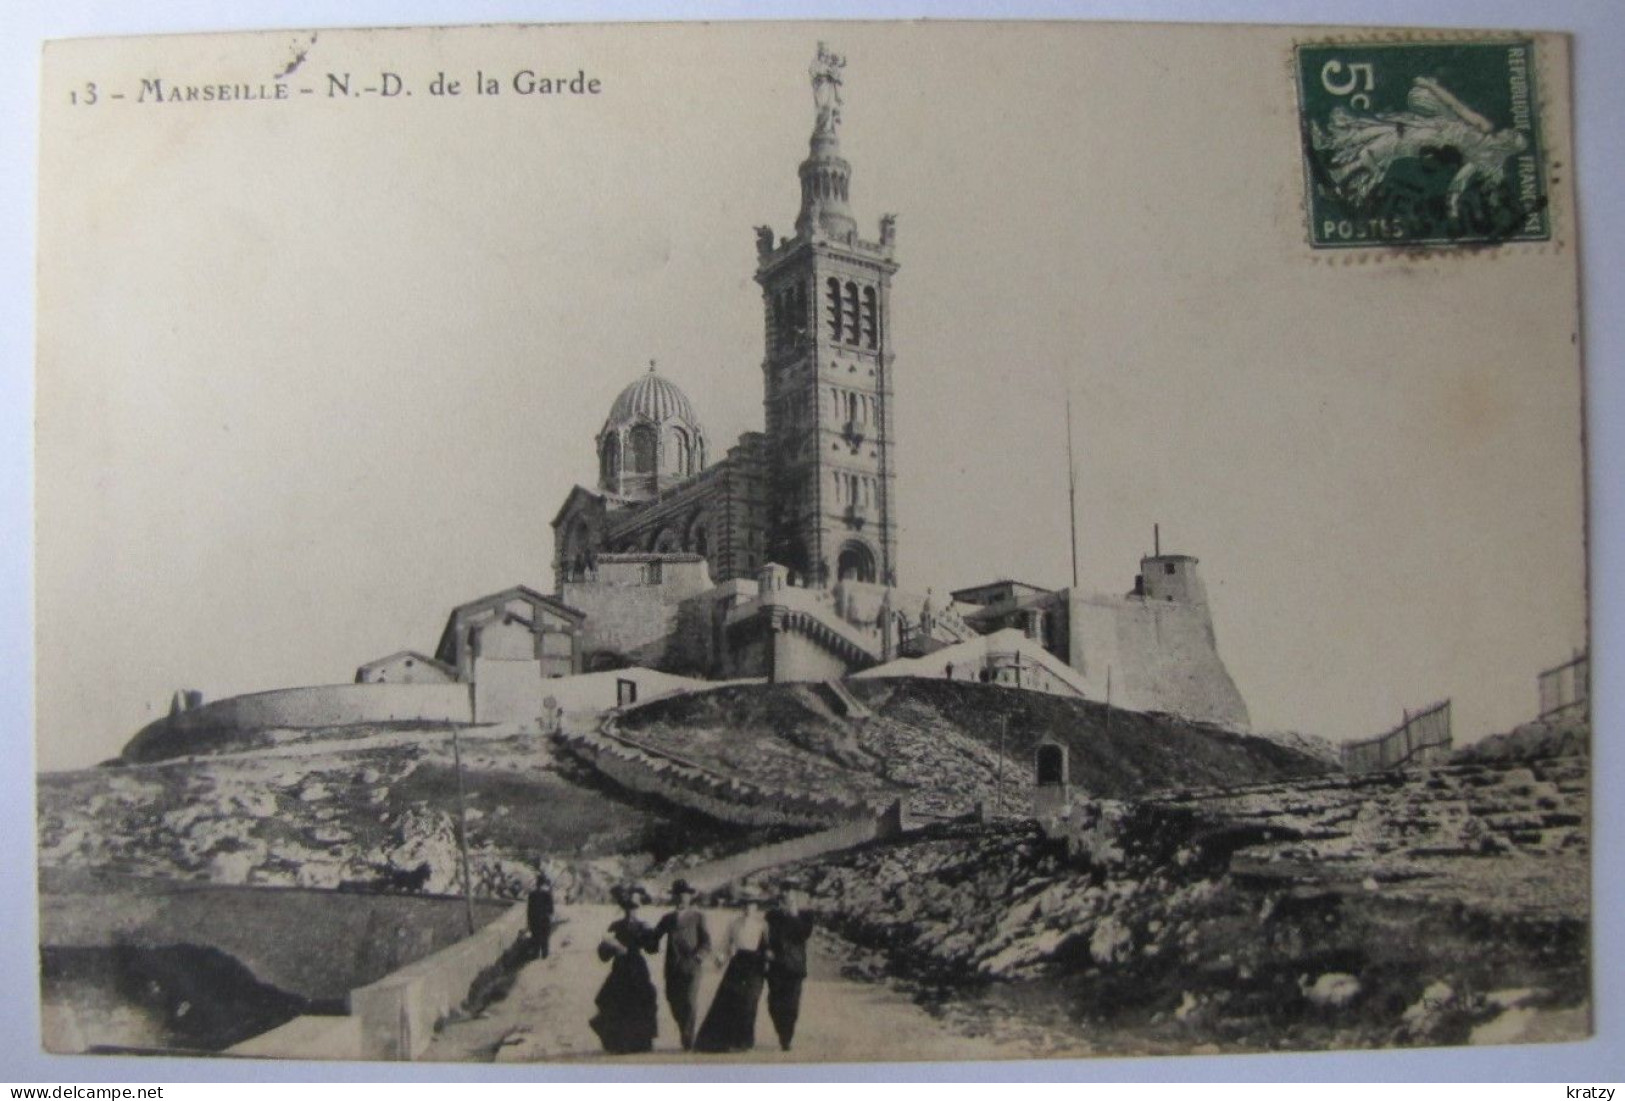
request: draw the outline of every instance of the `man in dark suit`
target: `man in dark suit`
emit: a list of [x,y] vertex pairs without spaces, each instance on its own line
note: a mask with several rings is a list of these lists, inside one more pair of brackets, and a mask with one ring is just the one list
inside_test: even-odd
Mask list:
[[554,897],[551,882],[545,873],[540,873],[527,898],[527,924],[530,936],[532,958],[547,958],[550,950],[550,937],[554,922]]
[[666,939],[664,966],[665,999],[678,1026],[683,1051],[692,1050],[696,1031],[697,1003],[703,962],[711,953],[711,939],[702,913],[693,906],[696,891],[685,879],[679,879],[673,884],[672,893],[674,909],[663,916],[655,928],[654,939],[656,944],[663,935]]
[[766,914],[768,953],[766,978],[768,1010],[783,1051],[790,1051],[798,1019],[802,987],[807,973],[807,944],[813,928],[812,917],[803,911],[803,900],[799,887],[787,883],[782,890],[780,904]]

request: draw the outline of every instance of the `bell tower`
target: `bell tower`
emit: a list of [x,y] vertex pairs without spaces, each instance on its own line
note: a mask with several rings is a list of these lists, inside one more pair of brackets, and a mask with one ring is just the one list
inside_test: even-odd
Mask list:
[[804,584],[826,587],[843,578],[896,586],[897,529],[892,419],[893,402],[889,294],[894,272],[895,216],[881,217],[878,241],[862,239],[848,205],[851,169],[839,148],[844,60],[821,43],[810,70],[816,116],[807,159],[800,164],[801,204],[793,235],[776,241],[771,227],[758,227],[758,283],[762,286],[765,318],[764,393],[769,466],[767,557],[788,567]]

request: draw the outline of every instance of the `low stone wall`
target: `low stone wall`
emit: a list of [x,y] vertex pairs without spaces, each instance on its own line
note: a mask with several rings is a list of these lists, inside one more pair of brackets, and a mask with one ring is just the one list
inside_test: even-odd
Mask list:
[[745,826],[785,826],[812,830],[858,819],[871,819],[879,810],[864,803],[834,798],[814,799],[798,792],[770,791],[627,740],[610,729],[564,731],[559,736],[560,745],[610,779],[633,792],[651,794],[713,818]]
[[[153,947],[183,944],[214,948],[239,961],[260,981],[313,1002],[340,1002],[352,988],[380,979],[401,966],[437,953],[466,935],[466,914],[461,898],[266,887],[224,886],[206,882],[138,877],[105,872],[40,869],[40,947],[97,948],[122,944]],[[489,922],[502,913],[488,902],[475,901],[476,922]]]
[[545,680],[542,685],[543,697],[552,697],[562,711],[579,714],[596,713],[616,708],[619,704],[617,684],[626,679],[636,685],[638,704],[681,693],[712,690],[717,686],[714,682],[679,676],[641,667],[633,667]]
[[122,751],[125,759],[135,761],[153,760],[209,749],[208,742],[255,730],[316,728],[369,723],[406,722],[443,722],[467,724],[474,720],[469,684],[366,683],[299,687],[225,698],[153,722],[136,734]]
[[700,891],[709,891],[756,872],[786,865],[857,846],[898,831],[887,827],[897,825],[897,816],[883,814],[877,817],[860,819],[822,831],[763,846],[687,870],[683,876]]
[[467,937],[372,984],[352,990],[349,995],[349,1014],[359,1021],[360,1058],[375,1060],[413,1060],[427,1048],[437,1026],[466,1002],[477,979],[499,963],[524,934],[526,927],[525,906],[516,904],[502,916]]

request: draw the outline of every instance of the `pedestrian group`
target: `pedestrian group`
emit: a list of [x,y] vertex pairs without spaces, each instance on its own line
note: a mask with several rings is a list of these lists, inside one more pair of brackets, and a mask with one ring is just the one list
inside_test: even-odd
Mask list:
[[[813,920],[804,911],[800,890],[792,885],[782,890],[776,906],[764,912],[762,895],[752,887],[733,896],[738,910],[719,941],[714,943],[703,914],[694,904],[698,892],[682,878],[672,885],[671,909],[650,925],[642,915],[651,898],[640,886],[619,887],[611,894],[622,915],[608,926],[597,948],[599,959],[609,964],[609,973],[595,998],[596,1013],[589,1023],[608,1054],[651,1052],[658,1029],[657,994],[645,956],[657,954],[664,940],[664,985],[666,1001],[685,1051],[728,1053],[748,1051],[755,1047],[758,1010],[765,985],[769,1015],[782,1050],[791,1050],[797,1023]],[[543,875],[530,895],[528,910],[534,954],[547,957],[553,910],[551,886]],[[708,962],[724,970],[721,981],[703,1021],[697,1019],[701,976]]]

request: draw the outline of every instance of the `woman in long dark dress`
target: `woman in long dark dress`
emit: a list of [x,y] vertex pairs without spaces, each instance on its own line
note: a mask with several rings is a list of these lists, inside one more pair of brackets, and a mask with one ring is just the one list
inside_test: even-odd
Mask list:
[[594,1000],[598,1011],[589,1023],[608,1054],[626,1054],[651,1051],[658,1026],[657,994],[644,955],[654,953],[658,948],[652,929],[638,918],[639,907],[648,897],[639,888],[617,891],[616,899],[624,915],[609,926],[598,948],[599,959],[610,962],[610,973]]
[[753,893],[742,896],[743,911],[727,931],[719,961],[726,959],[726,969],[713,1001],[695,1040],[695,1051],[717,1053],[748,1051],[754,1047],[756,1022],[766,966],[767,926],[759,907],[760,899]]

